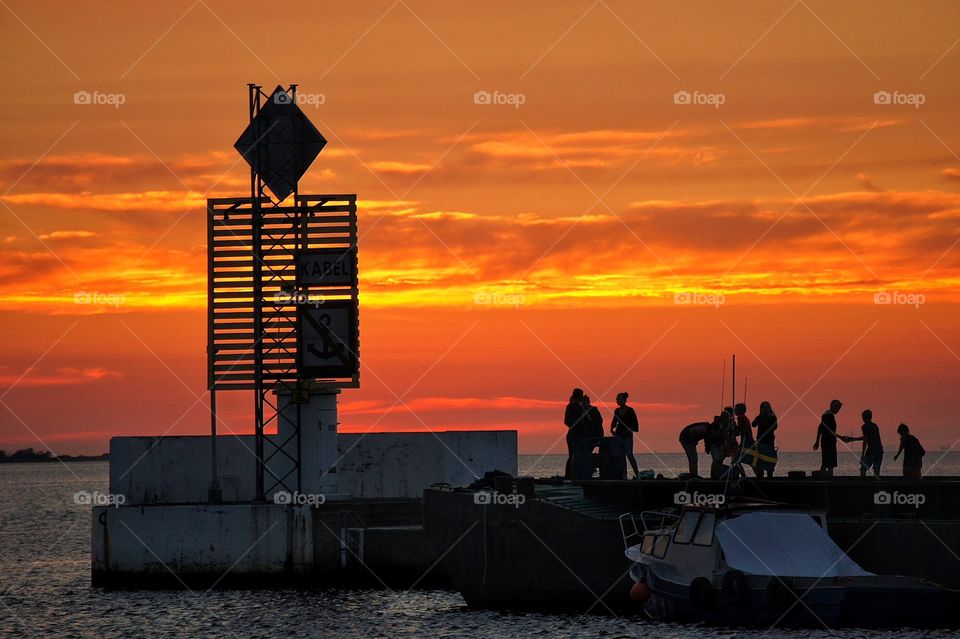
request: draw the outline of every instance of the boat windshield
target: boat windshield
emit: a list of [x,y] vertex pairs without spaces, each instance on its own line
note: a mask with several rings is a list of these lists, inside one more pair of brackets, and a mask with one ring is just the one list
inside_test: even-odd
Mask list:
[[670,534],[661,534],[657,535],[653,550],[653,556],[661,559],[665,557],[670,540]]
[[713,543],[716,518],[715,512],[705,511],[702,516],[693,539],[693,545],[709,546]]
[[642,538],[641,552],[648,555],[652,554],[652,552],[656,536],[652,532],[644,535],[643,540]]
[[688,544],[693,537],[700,515],[700,511],[690,510],[686,510],[682,515],[677,524],[674,534],[674,542],[680,544]]
[[845,554],[819,525],[810,514],[799,512],[752,512],[721,521],[716,527],[716,534],[728,565],[747,574],[776,576],[815,577],[867,576],[871,575]]

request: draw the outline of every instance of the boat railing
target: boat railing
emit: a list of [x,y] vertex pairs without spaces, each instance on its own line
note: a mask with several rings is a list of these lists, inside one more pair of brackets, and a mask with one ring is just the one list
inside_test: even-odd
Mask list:
[[[638,516],[631,513],[624,513],[618,517],[623,542],[626,549],[641,542],[644,534],[649,530],[661,530],[671,526],[679,519],[679,515],[673,512],[661,511],[642,511]],[[640,523],[638,527],[638,518]]]

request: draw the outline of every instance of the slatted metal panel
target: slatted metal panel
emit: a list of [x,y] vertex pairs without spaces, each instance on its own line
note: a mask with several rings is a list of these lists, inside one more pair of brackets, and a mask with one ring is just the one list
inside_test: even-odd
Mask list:
[[[296,251],[302,250],[357,247],[356,195],[297,195],[294,206],[275,206],[269,198],[260,198],[258,222],[252,198],[220,198],[208,200],[208,383],[210,390],[256,390],[257,375],[261,373],[263,390],[296,383],[298,379],[297,344],[297,313],[299,303],[310,303],[296,287]],[[358,291],[356,283],[346,287],[312,287],[309,293],[312,300],[357,305]],[[358,387],[360,378],[357,372],[350,378],[320,380],[341,387]],[[262,366],[258,372],[256,364],[258,339],[262,349]]]

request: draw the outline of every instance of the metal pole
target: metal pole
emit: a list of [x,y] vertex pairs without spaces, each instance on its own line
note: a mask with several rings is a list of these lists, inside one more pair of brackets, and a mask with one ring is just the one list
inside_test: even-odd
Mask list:
[[732,356],[732,381],[731,406],[735,406],[736,402],[735,393],[736,395],[736,356],[734,353]]
[[211,478],[208,490],[208,501],[212,504],[221,503],[222,495],[218,480],[217,429],[216,388],[216,353],[214,345],[214,333],[215,327],[213,319],[214,313],[213,307],[215,294],[214,287],[214,213],[208,206],[207,214],[208,270],[208,360],[209,364],[208,377],[208,387],[210,394],[211,433]]
[[217,504],[222,502],[222,494],[218,480],[217,430],[216,391],[211,387],[210,392],[211,437],[211,482],[208,494],[208,501],[212,504]]
[[723,363],[722,377],[721,384],[721,403],[719,407],[719,412],[722,413],[724,407],[723,405],[724,401],[723,398],[725,394],[725,379],[726,365],[726,361],[724,358]]
[[[261,303],[262,291],[262,240],[261,236],[262,216],[260,197],[259,177],[255,167],[260,166],[260,145],[256,144],[257,159],[251,166],[251,235],[253,262],[252,287],[254,353],[254,388],[256,474],[255,501],[264,501],[264,445],[263,390],[262,307]],[[254,84],[248,84],[250,121],[253,122],[258,112],[260,103],[260,87]],[[257,130],[257,141],[261,139],[263,133]]]

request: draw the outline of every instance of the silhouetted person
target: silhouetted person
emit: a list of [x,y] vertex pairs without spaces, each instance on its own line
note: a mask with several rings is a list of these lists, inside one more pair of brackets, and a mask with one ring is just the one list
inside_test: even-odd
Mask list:
[[638,418],[633,408],[627,405],[627,400],[629,396],[627,392],[621,392],[616,397],[617,407],[614,411],[611,427],[611,434],[619,438],[622,444],[625,455],[633,470],[635,480],[639,475],[639,468],[633,452],[633,436],[639,429]]
[[573,478],[572,469],[574,446],[574,441],[579,433],[576,428],[585,415],[582,403],[584,393],[582,389],[574,388],[565,410],[564,423],[567,428],[566,441],[568,452],[568,456],[565,469],[565,479]]
[[925,450],[917,438],[909,432],[909,428],[906,424],[902,423],[897,427],[897,432],[900,436],[900,447],[894,458],[895,462],[901,454],[904,454],[903,469],[903,477],[910,479],[921,479],[922,473],[922,459],[925,455]]
[[721,463],[728,457],[735,461],[738,459],[740,448],[738,425],[734,407],[730,406],[724,408],[721,421],[722,441],[721,446],[722,452]]
[[583,400],[583,405],[586,415],[588,423],[588,436],[591,446],[591,450],[599,445],[600,441],[604,435],[602,414],[597,407],[592,405],[589,396],[584,395]]
[[863,423],[861,427],[862,437],[848,438],[848,441],[863,441],[860,463],[860,477],[865,477],[868,469],[872,468],[875,476],[879,477],[884,452],[882,445],[879,428],[872,420],[872,411],[868,409],[862,412]]
[[757,459],[754,470],[757,477],[767,476],[772,478],[777,460],[777,453],[775,445],[775,433],[778,427],[777,417],[768,401],[763,401],[760,405],[760,413],[753,419],[752,426],[756,428],[756,447]]
[[734,411],[736,422],[736,428],[741,448],[744,449],[753,446],[755,442],[751,427],[750,420],[746,417],[747,408],[744,403],[739,403],[734,407]]
[[572,475],[573,479],[582,480],[592,478],[595,465],[593,457],[593,451],[599,444],[603,437],[602,416],[597,408],[591,405],[589,396],[583,395],[582,400],[582,418],[574,425]]
[[679,437],[679,441],[687,457],[689,471],[689,475],[699,477],[698,468],[698,458],[697,445],[702,441],[704,442],[705,452],[710,453],[707,441],[711,424],[708,422],[697,422],[688,425],[681,430]]
[[707,449],[711,457],[711,471],[710,475],[711,479],[721,479],[723,472],[724,460],[726,456],[726,448],[728,444],[728,433],[731,432],[730,421],[731,415],[725,411],[719,415],[715,416],[708,429],[707,442]]
[[752,425],[757,428],[756,442],[767,445],[772,448],[775,448],[775,432],[778,426],[777,418],[769,402],[763,401],[760,405],[760,411],[756,418],[753,420]]
[[829,409],[822,415],[813,449],[821,451],[821,473],[831,477],[837,465],[837,429],[836,414],[842,409],[842,403],[836,399],[831,401]]

